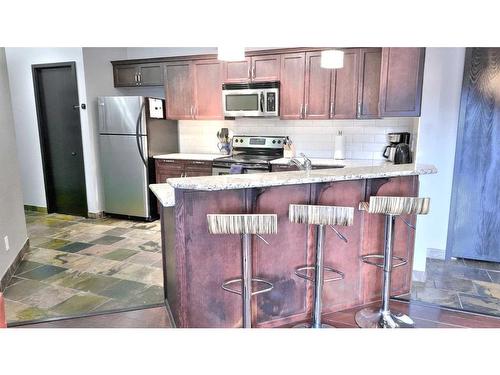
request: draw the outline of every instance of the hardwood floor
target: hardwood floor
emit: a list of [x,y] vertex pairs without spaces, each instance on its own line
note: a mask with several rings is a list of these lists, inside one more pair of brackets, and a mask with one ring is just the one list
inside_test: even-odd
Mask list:
[[[118,313],[107,314],[53,321],[19,326],[19,328],[168,328],[172,327],[166,307],[155,307],[151,308]],[[417,328],[500,328],[500,318],[491,317],[483,315],[455,311],[435,306],[430,306],[417,302],[391,301],[391,308],[408,314],[414,319]],[[324,315],[323,321],[338,328],[357,328],[354,319],[354,314],[362,307]]]

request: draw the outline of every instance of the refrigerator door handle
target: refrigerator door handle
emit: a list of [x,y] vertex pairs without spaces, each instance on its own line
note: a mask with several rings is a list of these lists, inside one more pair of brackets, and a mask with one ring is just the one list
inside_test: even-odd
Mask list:
[[146,168],[147,168],[147,160],[146,160],[144,155],[142,141],[142,137],[140,133],[140,128],[143,111],[145,107],[145,101],[143,101],[142,105],[141,105],[136,124],[136,141],[139,153],[142,161]]

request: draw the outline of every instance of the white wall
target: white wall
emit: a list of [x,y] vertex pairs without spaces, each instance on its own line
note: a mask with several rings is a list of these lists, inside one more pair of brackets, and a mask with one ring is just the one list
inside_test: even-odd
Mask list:
[[418,120],[414,118],[387,118],[374,120],[303,120],[297,121],[273,119],[237,119],[233,121],[179,121],[180,152],[191,152],[218,153],[216,132],[222,127],[228,127],[233,134],[250,135],[278,135],[289,136],[295,144],[298,153],[302,152],[311,157],[333,158],[334,149],[334,137],[340,129],[343,133],[346,141],[346,158],[353,159],[362,159],[383,160],[382,152],[387,144],[387,133],[407,131],[413,134],[412,139],[416,142],[418,131]]
[[[6,48],[6,52],[15,126],[17,134],[17,147],[20,157],[21,175],[24,199],[24,204],[46,207],[46,201],[44,185],[42,163],[39,140],[31,64],[52,63],[74,61],[76,65],[78,88],[78,92],[80,103],[86,103],[86,91],[82,49],[78,48]],[[82,138],[85,166],[85,172],[88,212],[98,212],[99,208],[97,193],[98,189],[98,183],[95,171],[95,166],[92,161],[95,154],[95,144],[93,138],[92,129],[90,129],[86,110],[80,110],[80,115],[82,131]]]
[[[0,280],[4,275],[22,248],[27,239],[27,234],[23,206],[23,201],[16,146],[14,124],[12,112],[6,61],[4,48],[0,48]],[[4,236],[8,236],[9,240],[10,250],[6,251],[4,240]]]
[[442,251],[443,257],[446,246],[455,153],[460,101],[464,64],[465,48],[427,48],[425,60],[422,108],[420,123],[419,139],[417,149],[417,162],[433,164],[437,167],[438,171],[437,175],[422,176],[420,180],[420,196],[426,196],[431,197],[431,209],[430,214],[417,218],[417,226],[415,250],[414,271],[424,271],[427,249],[437,249]]

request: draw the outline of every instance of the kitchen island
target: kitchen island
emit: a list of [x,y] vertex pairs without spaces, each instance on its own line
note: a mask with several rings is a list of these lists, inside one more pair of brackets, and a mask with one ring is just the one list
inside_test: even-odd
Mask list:
[[[278,234],[264,236],[269,245],[258,239],[253,240],[253,273],[275,284],[273,291],[252,297],[253,327],[281,327],[309,320],[312,304],[312,284],[294,276],[295,267],[314,263],[314,228],[288,222],[288,206],[292,203],[348,206],[355,207],[354,225],[340,229],[349,242],[342,242],[333,231],[326,230],[325,263],[345,273],[344,280],[325,285],[323,297],[323,314],[333,312],[379,300],[381,287],[381,269],[361,263],[360,256],[370,253],[383,253],[384,219],[382,215],[368,214],[357,209],[359,202],[367,200],[373,195],[418,196],[418,175],[437,173],[435,167],[428,165],[384,165],[242,175],[197,177],[169,179],[166,184],[155,184],[150,187],[162,204],[162,246],[164,258],[165,292],[177,327],[240,327],[242,319],[240,297],[220,288],[224,281],[241,275],[240,237],[236,235],[212,235],[208,233],[206,215],[217,213],[253,213],[278,214]],[[394,255],[408,258],[408,265],[393,270],[392,295],[408,293],[411,286],[414,233],[402,220],[397,220],[395,230]],[[403,217],[408,223],[415,224],[415,217]]]

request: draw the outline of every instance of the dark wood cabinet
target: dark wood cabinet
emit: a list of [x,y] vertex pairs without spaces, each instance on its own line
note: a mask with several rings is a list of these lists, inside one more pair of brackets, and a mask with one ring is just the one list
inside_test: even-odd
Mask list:
[[357,118],[380,118],[379,107],[380,77],[382,48],[361,48],[360,53],[359,78],[357,112]]
[[138,70],[139,86],[161,86],[164,84],[163,73],[164,75],[163,68],[163,64],[159,63],[153,63],[149,64],[142,64],[138,66]]
[[221,97],[222,93],[221,70],[221,64],[216,60],[211,59],[209,60],[202,60],[167,63],[165,66],[165,73],[166,107],[167,118],[176,120],[215,119],[223,119]]
[[193,70],[194,90],[194,107],[195,105],[194,115],[195,119],[201,120],[212,119],[223,119],[222,103],[221,99],[222,95],[222,64],[216,60],[197,60],[192,63]]
[[292,53],[290,54],[285,54],[281,56],[281,75],[280,79],[281,83],[280,88],[280,119],[302,119],[304,114],[304,96],[305,68],[306,58],[304,53]]
[[173,159],[156,159],[155,163],[156,183],[165,183],[167,178],[193,177],[200,176],[210,176],[212,173],[212,161],[193,160]]
[[382,117],[416,116],[420,116],[422,89],[425,48],[383,48],[382,55],[381,81],[380,88],[380,113]]
[[193,91],[191,61],[179,61],[165,64],[166,116],[169,119],[181,120],[192,119],[194,118]]
[[223,63],[223,79],[225,83],[240,83],[249,82],[251,79],[251,58],[249,57],[242,61],[229,61]]
[[278,81],[280,80],[280,62],[281,58],[280,55],[265,55],[261,56],[255,56],[251,58],[251,78],[253,82]]
[[244,61],[229,61],[223,63],[223,81],[226,83],[243,83],[254,82],[277,81],[280,79],[280,55],[264,55],[260,56],[247,57]]
[[114,87],[125,87],[148,86],[161,86],[164,84],[163,75],[163,63],[146,63],[144,64],[119,64],[113,66],[114,82]]
[[344,50],[344,66],[340,69],[332,70],[330,106],[330,118],[337,119],[353,119],[357,118],[358,87],[359,85],[359,70],[360,50],[358,49]]
[[305,72],[305,88],[304,119],[328,119],[330,116],[330,96],[332,73],[332,69],[325,69],[320,66],[321,52],[309,52],[305,54],[306,63]]

